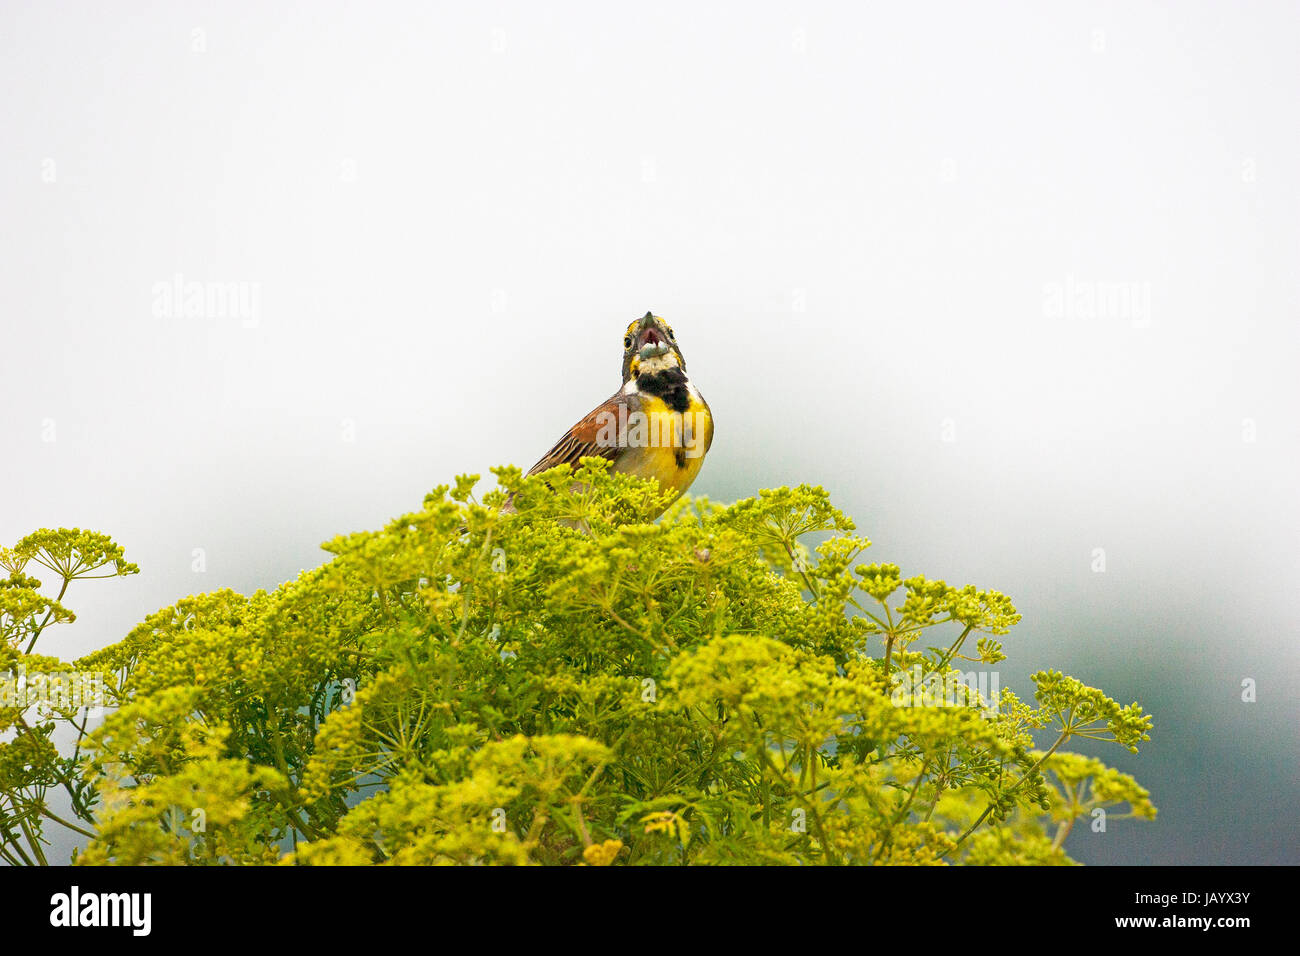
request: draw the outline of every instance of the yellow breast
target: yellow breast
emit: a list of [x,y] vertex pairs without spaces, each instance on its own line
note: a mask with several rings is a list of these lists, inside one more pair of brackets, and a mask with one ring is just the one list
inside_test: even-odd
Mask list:
[[657,480],[661,488],[680,494],[689,488],[700,470],[713,433],[713,422],[707,404],[694,398],[686,412],[676,412],[657,396],[641,395],[642,418],[634,417],[629,421],[626,447],[622,449],[613,470]]

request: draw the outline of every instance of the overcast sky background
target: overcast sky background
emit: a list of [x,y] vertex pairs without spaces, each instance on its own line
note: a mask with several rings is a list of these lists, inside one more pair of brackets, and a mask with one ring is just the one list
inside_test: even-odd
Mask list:
[[[1138,776],[1162,811],[1156,824],[1113,821],[1105,835],[1078,828],[1066,848],[1085,863],[1300,863],[1296,587],[1300,300],[1299,6],[1293,3],[695,4],[9,3],[0,18],[0,544],[43,526],[83,526],[111,533],[143,571],[135,578],[74,585],[66,600],[80,620],[43,638],[41,650],[68,658],[117,640],[148,613],[194,591],[269,588],[324,559],[320,542],[415,509],[431,486],[505,462],[529,467],[571,423],[616,388],[624,326],[649,308],[671,321],[718,428],[695,492],[726,501],[799,480],[824,484],[874,542],[873,560],[1010,594],[1025,617],[1008,640],[1002,683],[1030,695],[1029,671],[1059,668],[1155,713],[1155,733],[1138,758],[1104,743],[1087,750]],[[177,283],[213,293],[233,283],[238,309],[205,301],[195,316],[165,291]],[[1258,682],[1258,703],[1240,701],[1244,678]]]

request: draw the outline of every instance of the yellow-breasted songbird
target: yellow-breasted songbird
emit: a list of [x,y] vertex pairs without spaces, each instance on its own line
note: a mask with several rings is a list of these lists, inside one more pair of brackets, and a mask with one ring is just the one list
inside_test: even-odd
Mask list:
[[581,457],[602,457],[610,460],[614,471],[657,480],[662,490],[672,491],[673,500],[690,486],[698,474],[714,435],[713,419],[705,399],[687,377],[685,361],[672,329],[660,318],[649,312],[628,326],[623,341],[622,388],[570,428],[566,433],[527,474],[534,475],[565,462],[577,469]]

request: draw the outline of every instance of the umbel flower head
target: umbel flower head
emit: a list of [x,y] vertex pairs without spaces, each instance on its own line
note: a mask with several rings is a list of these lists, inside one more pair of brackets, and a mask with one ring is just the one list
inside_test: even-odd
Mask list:
[[[815,485],[773,489],[729,506],[683,497],[652,523],[665,502],[655,483],[612,471],[604,460],[586,459],[536,476],[498,468],[498,487],[478,496],[476,475],[433,490],[419,508],[372,532],[341,535],[325,545],[331,560],[270,592],[195,594],[149,616],[123,639],[72,665],[106,675],[112,709],[67,755],[54,746],[54,725],[24,724],[0,707],[0,727],[18,728],[16,740],[0,744],[0,795],[62,789],[79,795],[73,814],[87,835],[79,863],[492,864],[865,864],[1066,863],[1065,824],[1103,805],[1144,819],[1155,812],[1145,790],[1095,759],[1062,749],[1067,740],[1135,747],[1148,737],[1151,718],[1053,670],[1036,673],[1033,702],[1006,688],[945,699],[894,694],[901,674],[947,687],[1002,659],[1020,614],[999,591],[943,583],[860,558],[872,545]],[[134,571],[110,539],[84,532],[37,532],[0,556],[12,583],[0,591],[7,652],[0,669],[36,659],[17,646],[39,631],[39,618],[70,621],[23,568],[40,566],[61,577]],[[0,844],[15,859],[29,847]]]

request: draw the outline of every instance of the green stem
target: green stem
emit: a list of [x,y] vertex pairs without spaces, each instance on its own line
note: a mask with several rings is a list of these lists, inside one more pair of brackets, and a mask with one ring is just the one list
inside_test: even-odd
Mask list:
[[940,672],[945,668],[960,649],[965,640],[974,627],[974,625],[967,625],[953,644],[937,664],[935,668],[935,672]]
[[[1051,756],[1061,744],[1065,742],[1071,734],[1070,729],[1064,729],[1060,736],[1035,764],[1010,787],[1003,794],[1010,795],[1027,779],[1034,774],[1047,758]],[[953,849],[955,849],[980,826],[992,810],[995,804],[991,802],[979,817],[958,839]],[[943,856],[953,851],[949,850]]]
[[55,814],[46,807],[42,807],[42,813],[50,819],[77,833],[87,837],[93,839],[98,835],[62,818]]
[[[53,607],[47,613],[44,619],[34,632],[26,648],[24,653],[30,654],[37,640],[44,629],[50,621],[53,614]],[[55,599],[55,603],[60,603],[72,579],[70,576],[64,576],[63,583],[58,595]]]
[[[804,570],[798,571],[806,586],[812,595],[815,601],[820,601],[820,593],[816,583]],[[791,561],[793,567],[795,563],[795,556],[793,548],[793,540],[782,539],[781,543]]]
[[24,819],[19,819],[19,825],[27,839],[29,845],[33,853],[37,858],[39,865],[48,866],[48,862],[40,845],[40,840],[38,835],[33,833],[28,820]]

